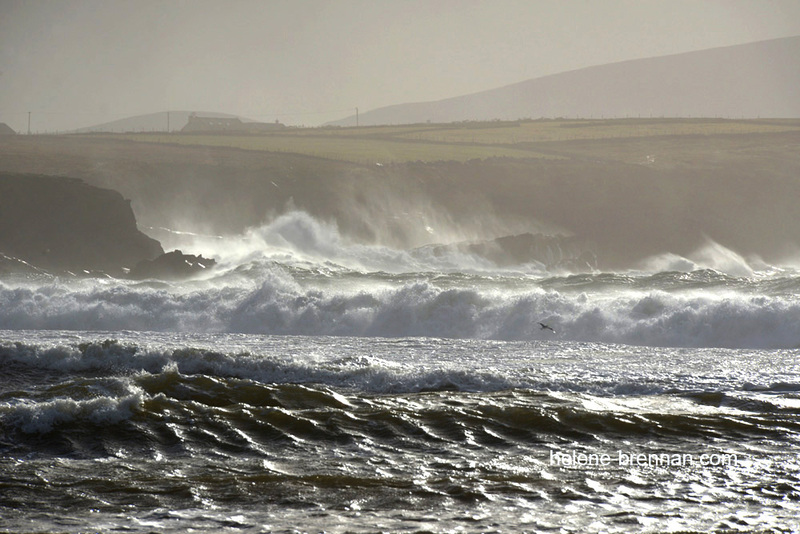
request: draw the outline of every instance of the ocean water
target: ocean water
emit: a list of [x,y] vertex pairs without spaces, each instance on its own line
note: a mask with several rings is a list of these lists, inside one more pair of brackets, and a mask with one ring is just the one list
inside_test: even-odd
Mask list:
[[236,240],[194,237],[191,250],[217,256],[219,267],[192,281],[170,282],[40,276],[10,277],[0,283],[0,532],[109,532],[799,532],[800,523],[800,272],[743,259],[713,244],[695,258],[660,257],[627,272],[553,273],[536,264],[501,270],[476,257],[440,257],[348,242],[333,229],[302,214],[291,214]]

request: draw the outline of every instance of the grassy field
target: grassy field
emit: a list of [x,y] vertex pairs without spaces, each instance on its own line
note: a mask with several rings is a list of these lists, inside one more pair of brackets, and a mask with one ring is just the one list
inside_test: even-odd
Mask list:
[[291,128],[279,132],[256,135],[155,133],[99,134],[92,135],[140,142],[203,146],[229,147],[247,150],[293,153],[365,164],[382,164],[415,161],[464,161],[497,157],[526,158],[561,158],[550,150],[553,142],[619,139],[640,139],[685,136],[725,136],[800,131],[800,119],[737,120],[719,119],[646,119],[580,120],[563,120],[500,121],[341,128]]
[[740,121],[705,119],[619,119],[615,120],[581,120],[525,121],[513,123],[499,123],[494,128],[490,122],[481,127],[454,127],[404,133],[402,137],[410,139],[454,143],[517,144],[572,140],[584,140],[665,136],[767,133],[800,130],[800,120],[776,120],[766,121],[744,120]]
[[366,164],[380,164],[416,161],[464,161],[494,157],[553,157],[531,150],[497,145],[484,146],[472,144],[444,143],[388,138],[342,135],[320,135],[291,133],[282,134],[248,135],[110,134],[109,138],[130,140],[139,142],[176,144],[194,146],[212,146],[285,153],[291,153]]

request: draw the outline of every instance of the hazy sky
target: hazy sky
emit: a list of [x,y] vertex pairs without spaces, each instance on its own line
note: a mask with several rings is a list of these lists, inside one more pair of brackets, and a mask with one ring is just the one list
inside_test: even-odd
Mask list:
[[0,121],[25,132],[30,110],[34,132],[82,127],[139,114],[170,110],[219,111],[264,121],[278,120],[291,125],[315,125],[352,114],[357,106],[362,111],[393,104],[440,99],[490,89],[536,77],[599,64],[796,35],[800,35],[800,0],[221,0],[0,0]]

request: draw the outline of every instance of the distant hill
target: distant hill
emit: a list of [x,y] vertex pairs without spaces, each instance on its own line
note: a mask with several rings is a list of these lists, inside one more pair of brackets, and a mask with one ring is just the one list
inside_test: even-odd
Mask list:
[[[222,118],[242,118],[230,114],[199,111],[167,111],[155,113],[140,115],[75,130],[75,133],[110,132],[118,133],[133,132],[162,132],[167,131],[168,120],[170,131],[179,131],[188,123],[189,117],[192,113],[205,117]],[[246,122],[251,122],[247,119],[241,119]]]
[[[442,123],[469,120],[480,120],[534,118],[669,117],[800,118],[800,36],[596,66],[529,80],[496,89],[438,101],[394,105],[359,114],[359,125],[420,123],[428,121]],[[355,125],[355,115],[329,124],[347,126]]]

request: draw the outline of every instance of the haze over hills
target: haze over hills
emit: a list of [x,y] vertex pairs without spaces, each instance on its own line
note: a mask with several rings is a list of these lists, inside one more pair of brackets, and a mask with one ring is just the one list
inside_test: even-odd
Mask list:
[[[499,88],[437,101],[398,104],[360,113],[358,120],[359,125],[404,124],[428,122],[440,123],[531,118],[717,117],[728,118],[800,118],[800,99],[796,90],[800,85],[800,36],[746,44],[595,66],[532,79]],[[169,111],[130,117],[74,130],[75,133],[107,132],[117,133],[178,131],[185,126],[192,112],[205,117],[238,118],[247,123],[253,120],[232,114],[201,111]],[[328,125],[356,126],[356,115],[351,115]]]
[[179,131],[186,125],[191,114],[195,112],[198,116],[220,118],[239,118],[245,122],[251,122],[247,119],[226,113],[196,111],[165,111],[149,114],[139,115],[75,130],[75,133],[110,132],[115,133],[138,132],[152,132]]
[[[437,101],[400,104],[361,113],[358,118],[359,125],[400,124],[426,122],[443,123],[468,120],[514,120],[522,118],[683,117],[775,118],[800,117],[800,36],[596,66],[533,79],[491,90]],[[357,118],[353,115],[329,124],[344,126],[354,126]]]

